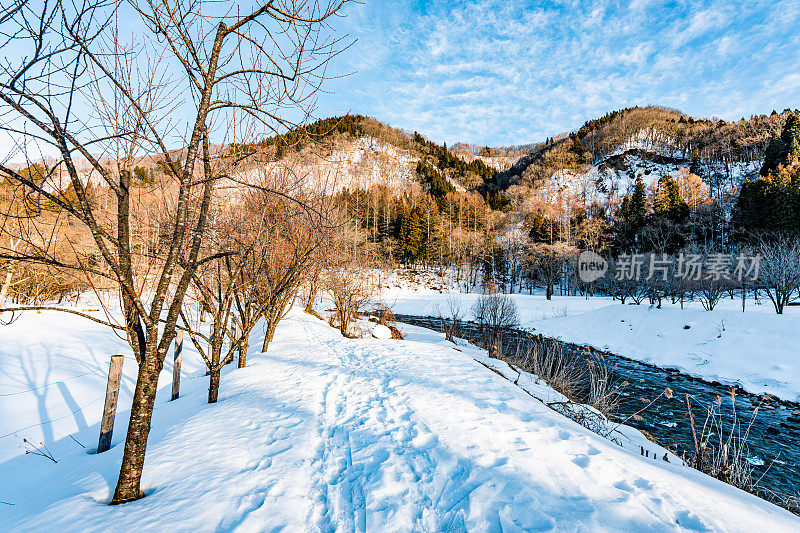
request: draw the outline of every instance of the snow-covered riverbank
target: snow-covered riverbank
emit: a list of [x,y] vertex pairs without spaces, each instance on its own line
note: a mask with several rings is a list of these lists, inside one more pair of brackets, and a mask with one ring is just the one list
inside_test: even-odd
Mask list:
[[[584,344],[663,367],[675,368],[689,374],[709,380],[738,384],[752,393],[769,393],[786,400],[800,402],[800,306],[787,307],[783,316],[775,314],[772,304],[764,298],[759,304],[749,299],[743,314],[740,299],[723,299],[713,311],[704,311],[699,302],[685,302],[684,307],[664,301],[661,310],[649,305],[624,305],[607,297],[555,296],[549,301],[542,295],[511,295],[518,305],[521,328],[572,343]],[[450,316],[450,301],[456,299],[463,319],[472,319],[470,308],[480,294],[446,293],[406,285],[395,286],[389,285],[382,292],[382,301],[399,314],[426,316]]]
[[[317,318],[293,310],[280,326],[268,354],[253,354],[246,370],[229,369],[223,376],[219,404],[205,405],[206,380],[197,372],[183,383],[181,399],[167,403],[166,386],[157,401],[143,482],[148,497],[120,507],[107,507],[121,457],[129,399],[122,394],[112,450],[100,455],[89,455],[69,435],[90,447],[96,439],[101,407],[93,404],[71,415],[70,396],[76,404],[103,393],[104,380],[78,375],[95,368],[101,375],[116,338],[98,325],[70,318],[69,335],[55,335],[67,325],[51,314],[29,315],[2,331],[1,409],[4,414],[32,408],[27,420],[4,416],[0,421],[2,435],[20,425],[67,414],[48,432],[31,428],[27,432],[31,439],[44,439],[59,463],[25,454],[4,442],[0,459],[0,500],[15,505],[0,505],[0,530],[91,531],[147,527],[164,530],[312,530],[343,529],[356,531],[459,530],[481,531],[564,530],[750,530],[791,531],[800,527],[800,519],[781,509],[681,465],[645,458],[594,434],[554,412],[509,381],[475,361],[475,347],[456,347],[430,331],[408,327],[408,340],[346,339]],[[36,340],[17,330],[35,325]],[[200,368],[189,351],[186,364],[189,370]],[[20,435],[8,438],[19,447]]]

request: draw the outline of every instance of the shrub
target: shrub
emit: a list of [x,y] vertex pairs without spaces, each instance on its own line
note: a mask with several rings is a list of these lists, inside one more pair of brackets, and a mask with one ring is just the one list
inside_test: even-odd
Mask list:
[[503,331],[516,326],[518,322],[518,312],[517,307],[513,300],[507,295],[496,292],[482,294],[472,307],[472,313],[480,325],[483,345],[488,351],[490,356],[495,357],[502,352],[502,335]]

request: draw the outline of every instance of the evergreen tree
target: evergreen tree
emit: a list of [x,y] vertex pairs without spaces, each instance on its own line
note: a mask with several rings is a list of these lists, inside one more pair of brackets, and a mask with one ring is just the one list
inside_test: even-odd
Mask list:
[[800,164],[800,138],[796,137],[793,138],[789,147],[786,159],[785,166],[790,166]]
[[579,163],[585,162],[585,150],[578,136],[574,134],[571,134],[572,144],[568,151],[572,153],[576,156]]
[[685,221],[689,215],[689,206],[682,198],[678,184],[671,176],[666,175],[659,178],[653,209],[655,217],[663,217],[675,223],[680,223]]
[[150,169],[138,166],[136,166],[133,173],[134,183],[138,185],[151,184],[155,181],[155,177],[153,173]]
[[529,234],[529,239],[534,242],[545,242],[546,237],[544,225],[544,218],[542,214],[537,212],[534,216],[531,224],[531,228]]
[[767,149],[760,177],[756,182],[747,182],[743,184],[733,214],[733,220],[738,238],[745,240],[770,234],[783,233],[796,233],[800,231],[800,118],[792,113],[788,117],[780,136],[773,136]]
[[423,216],[425,217],[421,221],[424,227],[424,257],[426,264],[436,263],[440,257],[442,242],[440,231],[440,218],[438,205],[436,202],[426,201]]
[[760,174],[762,176],[766,176],[778,170],[779,165],[786,165],[789,161],[791,152],[797,153],[796,148],[793,148],[795,141],[800,142],[800,119],[795,113],[789,115],[780,135],[781,136],[773,135],[768,145],[765,155],[765,159]]
[[415,207],[401,216],[399,242],[400,253],[405,262],[414,262],[420,259],[423,250],[424,234],[419,207]]
[[689,169],[689,172],[698,176],[703,177],[704,174],[699,157],[695,154],[692,159],[692,162]]
[[560,232],[557,224],[553,223],[553,221],[545,216],[541,212],[537,212],[532,221],[531,229],[529,233],[529,237],[532,242],[541,243],[547,243],[551,244],[560,239]]
[[616,253],[628,252],[637,248],[638,235],[647,222],[647,213],[646,190],[641,175],[637,175],[636,182],[632,191],[625,196],[615,219],[613,229],[613,243],[612,247]]
[[644,225],[646,218],[646,191],[641,174],[637,175],[637,177],[633,192],[631,196],[629,207],[629,212],[627,216],[628,220],[637,227],[640,227]]
[[[445,195],[456,190],[450,182],[439,174],[437,172],[430,181],[431,187],[430,191],[432,196],[439,202],[443,202]],[[443,203],[439,204],[443,206]]]
[[783,159],[785,146],[783,140],[777,135],[774,133],[766,149],[764,162],[760,171],[760,176],[766,176],[771,172],[777,169]]
[[786,147],[791,146],[792,140],[800,138],[800,117],[799,117],[793,113],[789,115],[781,133],[781,139]]
[[800,183],[800,167],[796,166],[790,169],[783,166],[777,173],[753,182],[744,182],[733,215],[734,226],[739,240],[747,240],[777,233],[796,233],[800,231],[800,187],[796,184]]

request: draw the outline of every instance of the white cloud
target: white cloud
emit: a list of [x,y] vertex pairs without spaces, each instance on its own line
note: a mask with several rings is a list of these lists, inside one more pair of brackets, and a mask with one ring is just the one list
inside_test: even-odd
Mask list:
[[[453,5],[426,4],[426,13],[419,14],[401,3],[371,5],[360,14],[368,31],[357,52],[364,67],[353,80],[359,89],[357,99],[350,101],[350,108],[448,142],[459,140],[484,144],[521,144],[575,128],[583,121],[617,108],[652,103],[675,106],[695,115],[737,119],[742,115],[769,111],[774,107],[798,107],[800,37],[791,24],[800,21],[800,10],[795,0],[742,2],[731,0],[717,1],[710,7],[703,0],[687,0],[670,6],[646,0],[636,0],[621,8],[617,1],[599,0],[589,6],[576,0],[527,6],[523,3],[494,0],[481,0]],[[345,82],[335,88],[340,95],[350,90]]]

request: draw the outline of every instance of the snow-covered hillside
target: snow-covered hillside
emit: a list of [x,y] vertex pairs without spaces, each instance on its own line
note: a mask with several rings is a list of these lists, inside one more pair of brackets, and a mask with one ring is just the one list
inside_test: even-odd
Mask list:
[[[111,450],[98,456],[89,453],[67,435],[90,448],[97,436],[100,407],[92,405],[72,414],[45,439],[58,464],[4,447],[0,462],[0,530],[9,531],[169,530],[174,531],[529,531],[533,530],[636,531],[797,531],[800,519],[784,510],[679,464],[644,458],[594,434],[558,414],[474,359],[486,358],[477,348],[446,343],[440,334],[407,327],[407,340],[345,339],[323,321],[294,310],[280,325],[269,353],[252,355],[246,369],[226,371],[223,377],[219,404],[205,405],[205,378],[185,379],[182,397],[173,403],[158,395],[143,482],[148,497],[122,506],[108,507],[121,456],[129,398],[122,396]],[[21,409],[22,404],[50,393],[65,398],[101,394],[103,384],[77,375],[92,369],[102,373],[116,341],[112,333],[88,321],[71,320],[65,344],[59,332],[66,325],[42,313],[0,330],[3,370],[0,388],[3,414]],[[54,417],[54,404],[45,400],[27,423]],[[0,418],[2,435],[15,430],[19,419]],[[35,336],[18,330],[36,324]],[[6,376],[25,375],[23,384]]]
[[298,154],[291,153],[284,156],[281,160],[241,171],[233,179],[238,182],[257,183],[261,180],[280,180],[285,176],[290,175],[294,181],[300,181],[307,186],[333,194],[342,189],[365,189],[373,185],[384,185],[393,189],[402,190],[415,180],[415,165],[419,159],[409,152],[370,136],[362,136],[349,141],[343,141],[331,149],[322,151],[309,149]]
[[[516,170],[511,172],[510,177],[524,175],[531,166],[544,165],[549,179],[535,181],[539,196],[546,201],[557,203],[576,200],[587,205],[591,203],[604,204],[617,202],[632,189],[637,177],[641,177],[646,187],[654,187],[662,176],[671,176],[679,182],[684,198],[687,202],[703,201],[710,197],[722,198],[735,193],[744,181],[758,179],[763,160],[757,159],[744,161],[721,158],[713,159],[699,157],[680,148],[683,144],[666,134],[650,128],[643,128],[618,143],[603,147],[601,155],[588,153],[590,160],[589,164],[577,165],[574,161],[562,166],[541,154],[535,157],[530,155],[524,156],[515,164]],[[503,176],[501,181],[507,180],[510,176]],[[691,188],[686,187],[691,182]]]
[[697,172],[702,180],[702,189],[697,191],[684,191],[688,201],[692,201],[691,194],[699,194],[698,198],[719,197],[738,189],[745,180],[758,178],[761,161],[745,162],[697,161],[635,149],[630,149],[612,154],[585,170],[561,169],[553,173],[548,183],[542,184],[542,196],[553,201],[563,198],[577,198],[588,204],[594,202],[601,205],[611,201],[617,201],[631,190],[640,175],[645,186],[649,188],[655,187],[660,177],[670,175],[684,188],[690,169]]
[[680,173],[692,169],[697,172],[707,184],[713,185],[712,192],[716,195],[738,188],[747,179],[757,179],[762,161],[742,162],[730,162],[699,160],[693,163],[692,159],[670,154],[664,154],[643,150],[639,148],[632,148],[623,151],[619,150],[591,167],[588,173],[590,179],[597,184],[597,189],[606,194],[625,194],[635,182],[637,176],[642,176],[645,185],[652,186],[661,176],[670,175],[677,178]]

